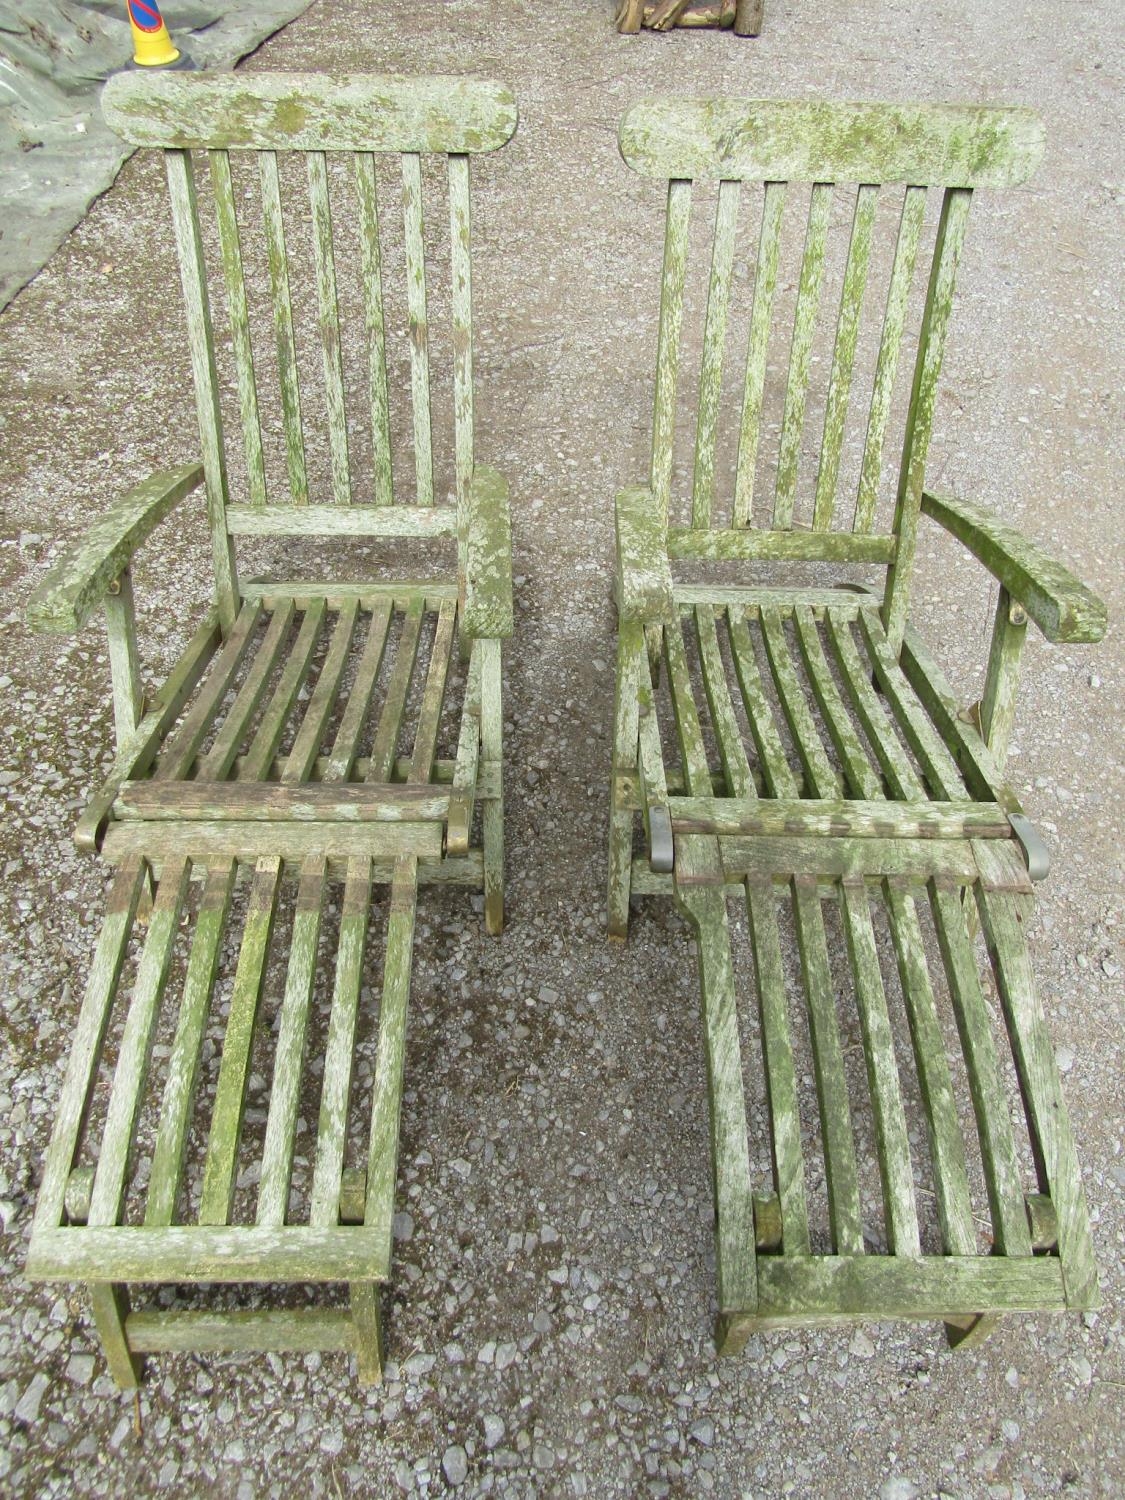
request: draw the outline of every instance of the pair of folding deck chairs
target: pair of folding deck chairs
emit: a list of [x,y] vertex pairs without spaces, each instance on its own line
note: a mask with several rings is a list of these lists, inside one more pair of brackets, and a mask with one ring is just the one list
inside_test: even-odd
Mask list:
[[[226,1348],[354,1351],[361,1381],[378,1380],[384,1359],[378,1290],[390,1278],[400,1105],[418,885],[436,881],[482,890],[488,931],[503,927],[501,641],[514,630],[507,484],[475,460],[468,158],[504,145],[517,125],[511,93],[473,80],[174,75],[115,78],[103,96],[107,120],[131,144],[163,150],[189,328],[203,458],[130,491],[50,570],[29,608],[35,628],[73,633],[102,604],[108,632],[118,754],[77,830],[114,872],[44,1170],[27,1263],[32,1278],[87,1282],[111,1369],[122,1386],[136,1383],[143,1351]],[[923,476],[956,272],[973,191],[1023,182],[1041,155],[1041,126],[1022,109],[703,101],[634,106],[620,131],[626,163],[668,185],[650,480],[617,496],[619,636],[610,815],[609,933],[625,937],[632,896],[672,897],[697,934],[714,1169],[720,1350],[735,1351],[753,1329],[891,1317],[944,1319],[952,1341],[977,1337],[1005,1311],[1092,1307],[1098,1295],[1083,1188],[1025,936],[1032,879],[1044,874],[1044,849],[1002,774],[1028,618],[1052,641],[1097,641],[1105,610],[1071,575],[977,505],[929,495]],[[951,532],[994,576],[998,605],[978,723],[968,722],[908,622],[909,581],[922,516]],[[214,555],[214,605],[154,698],[141,691],[130,580],[133,555],[161,520],[201,485]],[[240,581],[234,549],[281,539],[296,553],[361,552],[359,581]],[[455,544],[456,580],[413,582],[381,575],[367,550],[386,541]],[[701,341],[689,340],[690,205],[717,192]],[[737,401],[723,400],[724,355],[740,276],[750,294]],[[757,252],[739,260],[741,184],[756,184]],[[881,569],[882,588],[824,585],[817,567]],[[861,425],[849,421],[857,349],[875,363]],[[691,448],[687,524],[675,524],[678,440]],[[346,1286],[347,1299],[310,1307],[278,1286]],[[423,230],[423,196],[444,178],[449,219]],[[404,210],[393,259],[385,204],[390,170]],[[698,360],[697,422],[687,431],[683,368]],[[215,336],[208,273],[223,286],[229,334]],[[412,504],[392,468],[392,448],[414,458]],[[741,954],[731,897],[745,903],[750,959]],[[385,313],[397,296],[407,309],[408,348]],[[455,504],[439,504],[442,436]],[[252,1284],[249,1305],[230,1305],[226,1283]],[[724,410],[733,411],[736,449],[718,441]],[[902,348],[914,346],[913,379],[897,380]],[[790,244],[798,266],[787,297],[783,250]],[[842,475],[854,469],[859,488],[845,511]],[[358,345],[343,333],[347,312],[366,329]],[[789,348],[785,371],[769,362],[777,337]],[[797,475],[813,451],[811,498]]]

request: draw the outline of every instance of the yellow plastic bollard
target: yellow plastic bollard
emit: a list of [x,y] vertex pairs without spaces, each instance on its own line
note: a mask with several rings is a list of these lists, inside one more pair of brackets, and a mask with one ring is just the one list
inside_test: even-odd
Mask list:
[[181,53],[174,45],[162,17],[156,0],[127,0],[127,7],[134,47],[134,65],[143,68],[167,67],[184,64]]

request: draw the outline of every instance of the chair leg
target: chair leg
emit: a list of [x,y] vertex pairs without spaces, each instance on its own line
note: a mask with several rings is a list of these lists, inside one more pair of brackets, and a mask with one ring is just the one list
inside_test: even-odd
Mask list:
[[482,806],[485,913],[486,932],[498,936],[504,928],[504,830],[502,776],[502,698],[500,641],[482,639],[477,645],[482,654],[481,699],[482,761],[496,768],[496,795]]
[[89,1286],[94,1320],[106,1357],[110,1372],[119,1388],[129,1390],[138,1388],[141,1382],[141,1360],[130,1348],[126,1331],[126,1320],[129,1308],[127,1291],[124,1285],[97,1281]]
[[1002,1315],[997,1313],[982,1313],[963,1317],[946,1319],[944,1325],[949,1348],[970,1349],[982,1343],[1002,1323]]
[[608,906],[608,934],[611,939],[625,941],[628,931],[635,810],[620,807],[619,776],[638,771],[638,702],[639,668],[645,649],[642,627],[622,624],[619,631],[613,757],[611,769],[611,798],[609,842]]
[[384,1345],[380,1301],[380,1285],[375,1282],[357,1282],[350,1285],[350,1304],[357,1340],[357,1376],[360,1385],[366,1387],[377,1385],[382,1382],[384,1363]]

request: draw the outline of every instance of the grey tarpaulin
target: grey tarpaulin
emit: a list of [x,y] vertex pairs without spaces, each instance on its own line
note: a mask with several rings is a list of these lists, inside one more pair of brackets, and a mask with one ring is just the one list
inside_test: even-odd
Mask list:
[[[0,310],[37,271],[97,198],[112,182],[129,151],[103,124],[97,104],[102,81],[129,63],[133,51],[124,0],[0,0]],[[175,41],[201,67],[230,66],[307,8],[311,0],[242,0],[237,7],[206,0],[170,0],[161,10]]]

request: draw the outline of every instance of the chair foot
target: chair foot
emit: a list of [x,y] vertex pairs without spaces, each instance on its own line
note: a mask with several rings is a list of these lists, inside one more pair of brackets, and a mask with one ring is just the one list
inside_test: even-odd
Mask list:
[[944,1324],[947,1341],[950,1348],[967,1349],[979,1346],[998,1327],[1003,1317],[997,1313],[981,1313],[962,1317],[946,1319]]
[[142,1360],[130,1348],[126,1331],[126,1322],[129,1308],[127,1291],[122,1285],[100,1282],[89,1285],[94,1320],[106,1357],[110,1373],[121,1390],[135,1390],[140,1386],[142,1377]]
[[359,1384],[365,1388],[382,1383],[384,1364],[384,1342],[380,1302],[380,1286],[374,1282],[352,1283],[350,1290],[351,1310],[357,1337],[357,1376]]
[[716,1319],[714,1336],[717,1355],[722,1357],[735,1356],[743,1351],[753,1329],[753,1318],[745,1313],[719,1313]]

